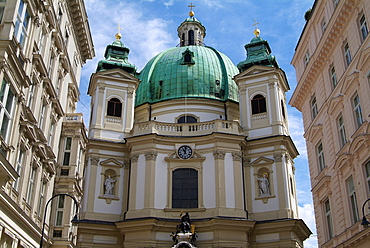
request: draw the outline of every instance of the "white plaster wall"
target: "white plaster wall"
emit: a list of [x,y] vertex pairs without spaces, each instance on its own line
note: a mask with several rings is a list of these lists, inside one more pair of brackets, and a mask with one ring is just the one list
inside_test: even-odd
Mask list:
[[158,154],[157,157],[157,161],[155,169],[155,191],[154,208],[159,209],[163,209],[166,207],[167,201],[167,195],[168,177],[168,173],[167,162],[163,159],[167,156],[164,154]]
[[113,139],[116,140],[123,140],[124,136],[125,135],[121,132],[115,132],[103,130],[101,130],[101,137],[104,137],[104,139],[113,140]]
[[215,173],[214,156],[212,153],[204,154],[206,158],[206,159],[203,163],[203,186],[204,206],[206,208],[215,208],[216,206],[216,190]]
[[85,166],[86,170],[84,174],[84,181],[85,179],[84,186],[84,191],[85,193],[83,198],[82,196],[82,212],[85,212],[87,210],[88,196],[90,181],[90,176],[91,170],[90,172],[91,165],[90,160],[89,158],[88,165],[89,166]]
[[136,196],[135,209],[143,209],[144,207],[145,187],[145,157],[142,153],[141,155],[139,155],[137,166],[137,176],[136,181],[137,179],[136,190]]
[[229,208],[235,208],[235,185],[234,180],[235,182],[234,174],[234,170],[232,154],[231,153],[227,153],[226,152],[224,161],[225,177],[225,183],[226,203],[226,207]]
[[248,139],[256,138],[258,137],[272,135],[273,133],[272,127],[265,127],[267,128],[263,128],[251,130],[249,132]]

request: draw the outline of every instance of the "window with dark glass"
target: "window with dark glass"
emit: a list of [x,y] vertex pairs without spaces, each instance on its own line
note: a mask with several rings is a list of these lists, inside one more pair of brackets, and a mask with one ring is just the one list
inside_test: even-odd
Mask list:
[[324,206],[325,213],[328,236],[329,239],[333,238],[333,228],[332,217],[331,212],[329,199],[325,201]]
[[364,13],[359,20],[360,31],[362,40],[365,40],[368,34],[368,31],[366,19]]
[[121,117],[122,113],[122,104],[119,99],[115,98],[113,98],[108,101],[107,116]]
[[185,33],[182,33],[181,46],[185,46]]
[[314,95],[311,100],[311,111],[313,119],[317,116],[318,112],[318,110],[316,98]]
[[347,67],[351,62],[352,60],[350,50],[349,45],[347,42],[344,46],[344,55]]
[[189,168],[180,168],[182,169],[177,169],[173,171],[172,178],[172,208],[198,208],[198,174],[197,170]]
[[286,117],[285,112],[285,105],[282,99],[281,101],[281,108],[282,114],[285,120]]
[[194,31],[193,30],[189,30],[188,33],[189,41],[189,45],[194,45],[195,44],[194,39]]
[[181,116],[177,121],[177,123],[197,123],[197,119],[193,116],[183,115],[185,116]]
[[266,107],[266,98],[259,94],[255,96],[254,96],[251,103],[252,103],[252,114],[257,114],[267,112]]
[[338,83],[336,74],[335,67],[333,66],[331,66],[330,71],[330,75],[333,87],[335,88]]

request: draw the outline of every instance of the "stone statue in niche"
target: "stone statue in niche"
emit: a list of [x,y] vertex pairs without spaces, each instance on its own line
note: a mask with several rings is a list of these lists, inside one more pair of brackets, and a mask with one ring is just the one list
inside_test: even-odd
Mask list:
[[104,195],[108,195],[112,196],[113,194],[114,182],[115,184],[116,180],[111,178],[111,177],[109,174],[107,178],[106,178],[104,183],[105,187],[105,191]]
[[260,194],[261,197],[265,196],[269,196],[270,195],[269,186],[268,174],[264,172],[263,177],[259,178],[257,178],[259,186],[259,190]]

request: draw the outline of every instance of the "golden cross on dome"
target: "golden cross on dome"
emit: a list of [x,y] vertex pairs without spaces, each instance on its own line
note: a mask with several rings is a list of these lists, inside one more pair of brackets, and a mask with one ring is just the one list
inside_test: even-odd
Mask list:
[[189,14],[190,17],[193,17],[194,16],[194,12],[193,12],[192,8],[196,6],[191,3],[188,7],[190,7],[191,8]]
[[120,29],[124,29],[120,27],[120,23],[118,23],[118,27],[115,27],[118,29],[118,33],[120,33]]
[[191,3],[188,7],[192,8],[190,9],[191,12],[193,7],[194,7],[196,6]]
[[258,37],[260,33],[260,30],[259,30],[257,25],[260,23],[255,20],[257,19],[254,19],[255,23],[251,26],[255,26],[255,29],[253,33],[254,33],[256,37]]
[[120,33],[120,29],[124,29],[120,27],[120,23],[118,23],[118,27],[116,27],[118,30],[117,34],[115,36],[117,41],[119,41],[122,37],[122,35]]
[[261,24],[255,20],[257,19],[254,19],[254,23],[255,22],[252,26],[255,26],[255,29],[258,29],[258,26],[256,25]]

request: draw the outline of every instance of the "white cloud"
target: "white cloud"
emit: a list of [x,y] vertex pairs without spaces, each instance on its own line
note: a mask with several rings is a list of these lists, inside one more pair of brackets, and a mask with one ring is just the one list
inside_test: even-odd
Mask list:
[[303,207],[299,206],[298,205],[299,216],[302,220],[303,219],[306,224],[310,229],[313,233],[310,237],[310,238],[305,241],[304,243],[304,247],[307,248],[314,248],[318,247],[316,230],[315,225],[315,219],[313,205],[311,204],[304,204]]

